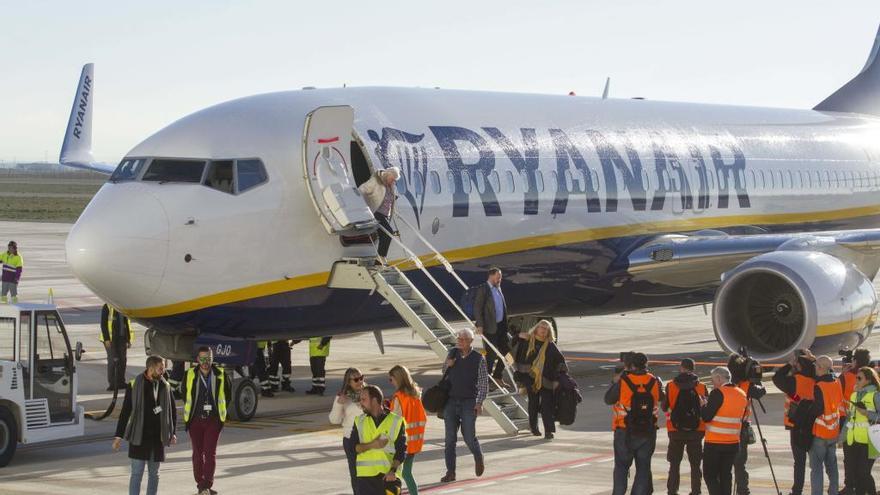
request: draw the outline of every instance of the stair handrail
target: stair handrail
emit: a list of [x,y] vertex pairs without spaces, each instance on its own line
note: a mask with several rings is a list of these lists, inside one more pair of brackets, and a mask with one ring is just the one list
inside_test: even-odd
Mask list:
[[394,215],[396,220],[399,220],[403,223],[417,236],[420,241],[434,253],[434,258],[442,264],[447,272],[455,278],[455,279],[464,289],[468,289],[467,285],[459,276],[455,271],[448,259],[423,236],[419,229],[414,226],[402,216],[399,212],[395,211]]

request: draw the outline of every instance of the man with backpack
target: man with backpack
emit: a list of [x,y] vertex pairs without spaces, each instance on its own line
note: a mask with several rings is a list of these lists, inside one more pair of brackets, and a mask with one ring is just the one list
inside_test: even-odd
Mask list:
[[498,351],[498,355],[491,348],[487,348],[486,357],[488,371],[496,381],[503,382],[503,377],[505,366],[505,356],[510,350],[510,337],[508,331],[508,312],[505,298],[501,290],[502,272],[498,267],[493,267],[488,270],[486,283],[479,286],[474,290],[473,301],[473,314],[476,324],[476,333],[493,344]]
[[702,473],[701,475],[702,448],[705,426],[700,416],[701,399],[706,398],[708,393],[705,386],[694,372],[695,364],[691,358],[684,358],[680,364],[680,374],[667,385],[665,399],[661,403],[661,408],[666,414],[669,441],[667,455],[669,466],[667,489],[668,495],[677,495],[680,482],[680,465],[686,449],[690,466],[691,487],[690,495],[698,495],[701,491]]
[[784,406],[784,426],[790,433],[790,442],[794,463],[793,482],[790,495],[802,495],[805,477],[807,454],[812,444],[812,429],[814,418],[810,417],[814,396],[815,378],[815,358],[809,350],[804,349],[795,351],[786,365],[778,368],[773,377],[773,384],[786,395]]
[[628,362],[630,366],[614,376],[612,385],[606,393],[604,399],[607,404],[612,406],[615,413],[612,427],[614,435],[614,472],[613,495],[625,495],[627,490],[629,470],[635,460],[636,472],[631,494],[638,495],[649,494],[653,492],[651,461],[656,445],[657,417],[663,386],[662,381],[647,370],[648,357],[643,353],[629,353]]

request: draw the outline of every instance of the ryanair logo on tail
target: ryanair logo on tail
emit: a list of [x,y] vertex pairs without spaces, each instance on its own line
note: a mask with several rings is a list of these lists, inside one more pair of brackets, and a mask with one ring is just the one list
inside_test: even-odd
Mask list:
[[72,132],[75,138],[80,140],[90,97],[92,80],[89,76],[85,76],[79,96],[74,127]]

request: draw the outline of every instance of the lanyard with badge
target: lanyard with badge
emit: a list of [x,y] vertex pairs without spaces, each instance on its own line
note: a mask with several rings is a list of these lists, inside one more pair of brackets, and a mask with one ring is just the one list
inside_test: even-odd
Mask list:
[[156,380],[152,383],[153,387],[153,391],[154,403],[155,407],[153,409],[153,413],[157,415],[162,412],[162,407],[158,403],[158,390],[159,384]]
[[206,414],[210,414],[213,409],[213,391],[209,385],[209,383],[201,373],[199,373],[199,377],[202,384],[207,392],[205,402],[203,405],[203,412]]

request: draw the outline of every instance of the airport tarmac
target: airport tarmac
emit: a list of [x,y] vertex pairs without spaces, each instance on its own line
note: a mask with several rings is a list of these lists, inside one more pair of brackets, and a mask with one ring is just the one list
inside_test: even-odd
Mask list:
[[[423,493],[529,494],[551,490],[558,493],[611,494],[613,461],[610,408],[603,403],[603,395],[610,382],[610,367],[620,351],[635,350],[646,351],[654,362],[651,369],[665,380],[674,376],[676,367],[670,363],[686,356],[703,363],[721,362],[726,357],[716,344],[710,319],[701,307],[620,316],[558,319],[559,343],[584,397],[574,425],[558,427],[555,441],[524,434],[510,438],[488,417],[478,418],[477,430],[486,458],[486,473],[478,479],[473,474],[473,460],[459,441],[458,482],[439,484],[444,472],[442,420],[429,416],[424,451],[415,458],[414,474]],[[217,454],[215,489],[222,494],[273,493],[342,494],[350,491],[340,429],[327,423],[333,396],[317,397],[302,394],[311,385],[305,343],[293,347],[295,393],[261,399],[256,419],[246,423],[229,423],[223,432]],[[103,409],[111,399],[104,382],[106,359],[96,336],[100,301],[74,278],[64,264],[64,237],[70,225],[0,222],[0,231],[17,240],[26,263],[20,291],[23,300],[43,302],[52,287],[73,341],[82,341],[88,351],[80,364],[80,400],[90,412]],[[116,421],[87,422],[85,437],[57,443],[20,446],[12,465],[0,469],[0,494],[56,493],[118,494],[127,491],[129,466],[125,448],[116,454],[110,448]],[[328,363],[328,392],[338,391],[343,370],[349,366],[359,367],[371,382],[390,392],[386,371],[396,364],[408,365],[424,388],[438,381],[440,365],[432,352],[406,328],[384,332],[386,353],[381,355],[371,333],[334,338]],[[768,381],[767,414],[758,413],[781,491],[788,493],[792,478],[788,433],[782,428],[782,396]],[[161,467],[160,494],[195,494],[190,461],[190,443],[185,433],[180,431],[178,444],[167,451],[167,460]],[[752,494],[775,493],[771,473],[759,443],[750,447],[749,469]],[[666,492],[666,431],[661,429],[653,462],[654,490]],[[129,378],[143,369],[142,327],[136,325],[137,343],[129,354]],[[682,462],[682,494],[689,488],[688,462]],[[866,346],[876,353],[880,337],[872,336]],[[700,365],[699,375],[706,376],[711,364]]]

